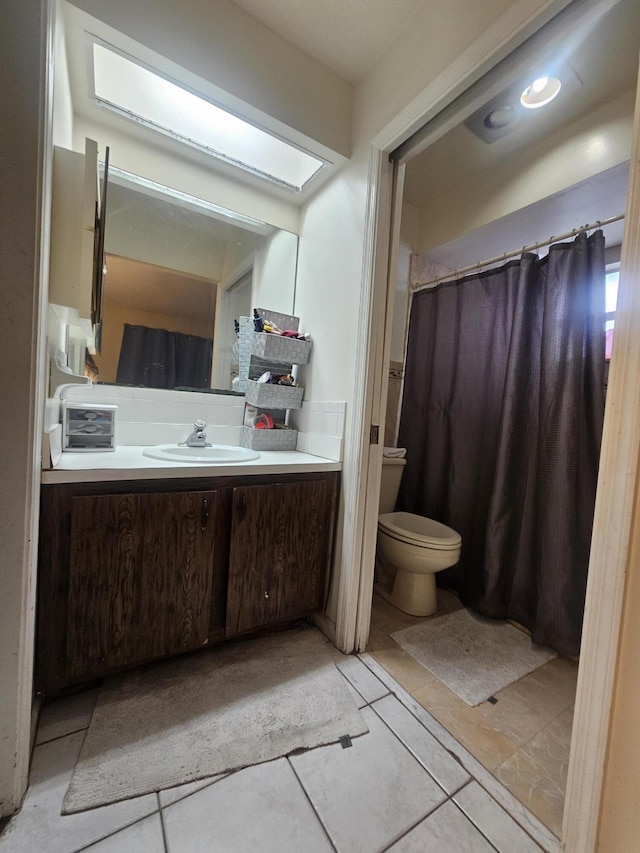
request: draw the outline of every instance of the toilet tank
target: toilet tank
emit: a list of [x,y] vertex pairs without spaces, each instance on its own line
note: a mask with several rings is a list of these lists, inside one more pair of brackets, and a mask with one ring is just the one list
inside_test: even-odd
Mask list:
[[394,512],[396,507],[396,503],[403,473],[406,462],[406,458],[395,458],[383,457],[382,467],[380,497],[379,502],[379,514]]

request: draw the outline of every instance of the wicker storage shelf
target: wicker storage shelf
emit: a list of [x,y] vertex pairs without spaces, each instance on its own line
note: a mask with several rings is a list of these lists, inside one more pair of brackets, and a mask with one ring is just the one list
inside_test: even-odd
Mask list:
[[274,334],[254,332],[252,344],[252,355],[272,361],[281,362],[288,365],[297,364],[304,364],[308,362],[312,345],[310,341],[299,340]]
[[262,383],[247,379],[245,395],[247,402],[257,407],[272,409],[299,409],[302,403],[304,388]]
[[297,443],[297,430],[289,429],[255,429],[247,426],[243,426],[241,431],[240,440],[240,446],[251,449],[261,451],[292,451],[296,449]]

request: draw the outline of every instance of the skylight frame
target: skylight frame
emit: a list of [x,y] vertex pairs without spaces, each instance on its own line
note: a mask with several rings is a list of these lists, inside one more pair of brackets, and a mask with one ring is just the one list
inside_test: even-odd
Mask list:
[[[98,106],[201,152],[225,164],[293,193],[299,194],[331,164],[321,155],[309,151],[277,133],[262,126],[178,80],[95,36],[89,38],[90,96]],[[113,87],[113,80],[100,81],[96,61],[96,48],[103,51],[102,60],[119,63],[122,69],[126,62],[140,71],[139,76],[148,84],[152,82],[150,75],[158,80],[161,88],[177,97],[185,97],[188,105],[200,109],[211,119],[215,118],[215,111],[223,111],[219,121],[239,128],[243,134],[257,136],[263,149],[270,146],[275,148],[274,157],[297,155],[300,159],[296,168],[299,172],[299,178],[293,183],[290,172],[285,177],[260,166],[213,146],[164,122],[157,120],[158,116],[144,115],[144,111],[127,106],[127,92],[120,103],[110,91],[111,98],[104,95],[109,86]],[[304,159],[307,159],[308,168],[304,173]],[[153,107],[149,107],[146,112],[153,113]]]
[[[264,221],[230,209],[157,182],[110,165],[109,170],[109,183],[148,192],[153,196],[167,197],[169,201],[211,216],[216,219],[236,227],[240,227],[250,231],[264,236],[269,234],[274,230],[274,226]],[[102,175],[104,169],[104,163],[100,161],[99,166]]]

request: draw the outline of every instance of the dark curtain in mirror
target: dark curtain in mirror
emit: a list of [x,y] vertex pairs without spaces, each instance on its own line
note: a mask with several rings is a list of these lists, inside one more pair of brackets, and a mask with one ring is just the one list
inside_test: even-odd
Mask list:
[[124,324],[124,331],[117,372],[116,383],[152,388],[171,389],[182,387],[209,389],[211,382],[211,371],[213,340],[166,330],[134,325]]

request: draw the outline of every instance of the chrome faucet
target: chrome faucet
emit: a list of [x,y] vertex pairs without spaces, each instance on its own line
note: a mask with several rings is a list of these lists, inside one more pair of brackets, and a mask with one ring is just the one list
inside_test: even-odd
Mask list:
[[195,447],[212,447],[211,443],[207,443],[205,430],[206,424],[203,420],[197,420],[194,424],[194,430],[180,446]]

